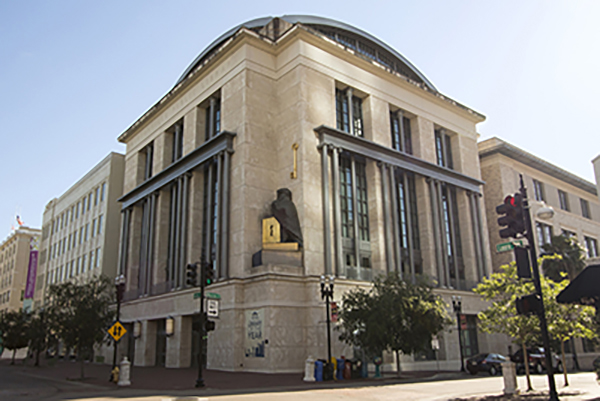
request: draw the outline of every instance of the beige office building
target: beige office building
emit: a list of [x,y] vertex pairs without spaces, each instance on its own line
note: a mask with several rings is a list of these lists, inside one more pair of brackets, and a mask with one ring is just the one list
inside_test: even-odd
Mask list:
[[42,233],[40,247],[40,265],[34,299],[34,308],[42,306],[49,286],[69,280],[84,281],[94,276],[105,275],[114,279],[117,268],[120,222],[120,208],[117,200],[122,194],[123,187],[124,155],[112,151],[77,182],[59,197],[51,200],[47,203],[43,216]]
[[[488,224],[489,240],[492,247],[492,266],[495,271],[502,265],[514,260],[513,252],[496,253],[496,244],[508,242],[499,236],[498,216],[495,210],[496,206],[501,204],[506,196],[518,192],[521,173],[527,192],[535,234],[536,249],[541,253],[541,246],[550,242],[551,236],[563,234],[576,237],[581,245],[585,248],[588,258],[598,258],[598,246],[600,239],[600,202],[596,185],[510,144],[498,138],[492,138],[479,143],[479,152],[482,179],[487,183],[484,187],[485,203]],[[580,365],[590,367],[596,350],[591,342],[577,340],[577,349],[585,354],[580,357]],[[537,216],[537,211],[544,206],[551,206],[555,215],[549,219],[543,219]]]
[[[39,229],[32,228],[22,225],[15,229],[11,233],[0,245],[0,313],[4,311],[15,311],[23,308],[31,255],[31,250],[36,248],[41,232]],[[32,267],[35,268],[35,262]]]
[[[335,275],[334,301],[340,302],[345,291],[359,286],[368,287],[374,276],[397,270],[407,281],[426,275],[434,279],[438,291],[450,305],[452,295],[462,295],[465,356],[500,347],[499,337],[483,335],[476,330],[476,315],[485,305],[470,291],[491,269],[477,146],[477,124],[486,117],[444,95],[407,59],[378,39],[354,27],[324,18],[303,16],[257,19],[237,26],[215,40],[190,65],[171,90],[118,138],[126,147],[120,268],[127,278],[122,317],[132,336],[121,344],[120,354],[128,353],[137,366],[187,367],[195,363],[199,347],[197,289],[186,284],[186,264],[204,259],[213,267],[218,281],[206,290],[220,296],[219,317],[208,339],[208,368],[236,371],[300,372],[307,357],[327,358],[325,306],[320,296],[320,275]],[[303,238],[298,249],[263,245],[263,219],[271,215],[271,205],[281,188],[290,189]],[[439,368],[456,369],[460,363],[457,331],[455,326],[440,337]],[[432,352],[402,360],[405,369],[437,369]],[[353,350],[338,341],[333,331],[333,355],[352,357]]]

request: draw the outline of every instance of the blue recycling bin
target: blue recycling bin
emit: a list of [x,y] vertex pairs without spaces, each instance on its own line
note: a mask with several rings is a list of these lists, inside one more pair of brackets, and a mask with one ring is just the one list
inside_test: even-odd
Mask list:
[[323,362],[322,360],[318,360],[316,361],[315,362],[315,374],[314,374],[316,382],[317,381],[323,381]]
[[345,366],[345,359],[343,359],[339,358],[338,360],[337,358],[337,366],[336,379],[338,380],[342,380],[344,379],[343,374]]

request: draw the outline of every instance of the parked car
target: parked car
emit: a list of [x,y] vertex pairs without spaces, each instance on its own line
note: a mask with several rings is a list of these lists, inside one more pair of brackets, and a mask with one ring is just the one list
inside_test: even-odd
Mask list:
[[473,376],[479,372],[486,372],[493,376],[499,374],[502,370],[501,364],[507,361],[507,358],[499,354],[493,353],[482,353],[467,359],[467,364],[466,368]]
[[[545,370],[546,365],[544,348],[540,347],[529,347],[527,350],[528,361],[530,373],[542,374]],[[523,353],[522,349],[518,349],[510,358],[516,365],[517,373],[525,373],[525,367],[523,361]],[[562,362],[557,354],[553,354],[554,363],[553,366],[554,373],[562,373],[563,371]]]

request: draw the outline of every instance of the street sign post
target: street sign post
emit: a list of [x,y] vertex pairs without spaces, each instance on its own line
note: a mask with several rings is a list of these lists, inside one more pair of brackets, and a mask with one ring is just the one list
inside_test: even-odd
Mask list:
[[523,241],[521,240],[517,240],[513,241],[502,243],[496,245],[497,252],[500,253],[507,252],[512,250],[516,247],[514,246],[518,246],[522,247],[523,245]]
[[119,341],[121,337],[127,333],[127,331],[119,321],[116,321],[108,330],[108,334],[117,342]]

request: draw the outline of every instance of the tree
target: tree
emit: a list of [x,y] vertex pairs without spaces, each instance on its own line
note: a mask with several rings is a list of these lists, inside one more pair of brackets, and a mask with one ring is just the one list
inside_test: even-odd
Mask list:
[[6,311],[0,315],[0,334],[2,338],[2,343],[5,348],[13,351],[13,354],[11,364],[15,363],[16,350],[28,346],[28,340],[27,334],[28,326],[28,314],[21,309],[17,311]]
[[386,276],[381,276],[375,279],[372,287],[369,292],[360,288],[347,292],[343,297],[340,315],[341,324],[337,329],[341,331],[340,340],[352,345],[360,347],[372,355],[379,355],[386,349],[396,353],[397,371],[400,372],[399,353],[410,354],[426,350],[431,342],[432,337],[444,329],[445,325],[450,323],[446,310],[446,306],[438,295],[433,293],[431,286],[423,282],[417,284],[413,284],[403,281],[397,273],[391,273]]
[[39,366],[39,354],[46,349],[48,336],[48,327],[45,320],[45,312],[42,310],[38,310],[36,314],[31,315],[27,330],[27,337],[29,341],[29,350],[35,353],[35,362],[34,366]]
[[[552,236],[550,243],[542,245],[542,249],[546,255],[553,255],[553,257],[544,257],[542,267],[545,276],[556,282],[559,282],[567,278],[571,281],[585,268],[585,251],[577,241],[576,238],[564,235]],[[563,275],[560,273],[566,273],[566,277]]]
[[502,333],[512,338],[515,343],[521,346],[523,354],[524,365],[527,379],[528,391],[532,390],[526,346],[538,341],[540,329],[537,317],[518,315],[516,308],[516,298],[535,292],[533,283],[518,278],[515,261],[507,265],[501,266],[499,272],[492,274],[490,278],[485,278],[473,291],[482,296],[484,300],[492,302],[488,308],[478,314],[479,326],[484,333]]
[[[568,381],[566,360],[565,355],[565,342],[573,338],[581,338],[583,337],[591,339],[595,338],[594,325],[594,311],[592,307],[573,304],[559,304],[556,300],[556,296],[569,284],[569,280],[563,280],[558,283],[548,280],[542,280],[542,288],[544,295],[544,302],[548,324],[548,330],[551,337],[559,341],[565,386],[569,385]],[[566,276],[566,272],[561,274]]]
[[77,350],[77,357],[81,363],[81,378],[84,379],[84,360],[86,355],[92,355],[94,346],[103,342],[106,337],[106,331],[115,316],[109,307],[113,300],[113,285],[107,277],[101,276],[84,283],[66,282],[51,286],[49,290],[50,303],[47,309],[47,317],[51,330],[55,332],[66,348]]

